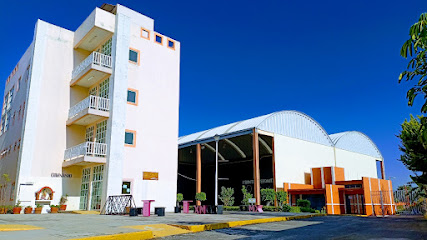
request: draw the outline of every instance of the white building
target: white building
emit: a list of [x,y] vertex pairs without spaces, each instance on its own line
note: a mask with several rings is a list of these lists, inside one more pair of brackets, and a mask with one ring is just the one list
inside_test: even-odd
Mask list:
[[[98,210],[102,207],[107,196],[126,194],[132,194],[138,207],[143,199],[154,199],[153,205],[166,207],[170,212],[175,204],[177,175],[177,150],[179,91],[180,42],[154,31],[154,20],[121,5],[104,5],[100,8],[96,8],[76,30],[72,31],[38,20],[36,24],[33,41],[7,80],[2,115],[0,143],[1,156],[0,163],[0,175],[9,174],[10,182],[3,176],[0,180],[2,205],[13,204],[19,200],[23,206],[41,204],[59,204],[60,197],[68,194],[67,210],[81,209]],[[41,196],[35,195],[44,189]]]

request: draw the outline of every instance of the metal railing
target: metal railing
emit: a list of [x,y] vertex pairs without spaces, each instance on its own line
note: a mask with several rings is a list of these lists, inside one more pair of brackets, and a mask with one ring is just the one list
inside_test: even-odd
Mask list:
[[72,73],[72,79],[73,79],[77,76],[87,67],[91,64],[93,64],[108,68],[112,68],[112,61],[111,56],[106,55],[98,52],[92,52],[89,56],[74,69]]
[[79,145],[66,149],[64,155],[64,160],[69,160],[80,157],[85,156],[90,156],[105,157],[107,153],[107,144],[103,143],[89,142],[85,142]]
[[106,98],[90,95],[90,96],[86,98],[72,107],[70,108],[68,118],[70,119],[74,117],[80,112],[84,110],[89,108],[92,109],[104,111],[109,111],[110,100]]

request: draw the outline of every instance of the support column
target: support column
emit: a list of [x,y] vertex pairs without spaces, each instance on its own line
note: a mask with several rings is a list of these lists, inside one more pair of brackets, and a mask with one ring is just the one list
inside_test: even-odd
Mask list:
[[[201,191],[201,146],[202,145],[198,144],[196,146],[196,193],[200,193]],[[200,203],[202,202],[198,201],[195,203],[199,206],[202,204]]]
[[253,161],[254,181],[254,195],[256,199],[256,205],[260,205],[261,204],[260,187],[260,179],[259,160],[259,142],[258,133],[254,127],[253,132]]
[[381,178],[385,180],[386,179],[385,176],[386,178],[385,174],[384,161],[385,160],[380,161],[381,173]]
[[[272,169],[273,183],[273,187],[274,191],[277,191],[276,187],[275,170],[275,156],[274,141],[274,137],[272,137]],[[274,204],[276,206],[278,206],[277,200],[275,197]]]

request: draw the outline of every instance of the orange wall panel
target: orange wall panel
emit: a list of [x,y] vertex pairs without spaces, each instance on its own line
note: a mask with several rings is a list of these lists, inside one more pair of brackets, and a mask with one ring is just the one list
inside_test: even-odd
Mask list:
[[312,176],[313,180],[312,184],[316,190],[317,189],[322,188],[321,171],[321,169],[319,168],[312,168]]
[[344,168],[336,167],[334,167],[335,179],[335,181],[345,181]]
[[323,167],[323,171],[324,181],[325,184],[333,184],[332,179],[332,171],[331,167]]

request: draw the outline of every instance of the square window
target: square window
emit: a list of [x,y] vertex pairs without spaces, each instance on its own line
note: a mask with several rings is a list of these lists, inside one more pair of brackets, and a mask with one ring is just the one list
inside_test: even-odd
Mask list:
[[139,64],[139,51],[134,49],[129,49],[129,61],[136,64]]
[[163,44],[162,39],[163,41],[163,37],[157,34],[156,33],[155,38],[156,43],[158,43],[162,45]]
[[168,48],[175,50],[175,41],[168,39]]
[[127,130],[126,129],[125,136],[125,145],[130,146],[135,146],[135,137],[136,133],[135,131]]
[[134,105],[137,105],[137,100],[138,94],[137,90],[128,89],[127,94],[127,102]]
[[141,29],[141,37],[146,39],[150,39],[150,31],[146,29],[142,28]]
[[122,184],[122,194],[131,194],[131,182],[125,181],[123,181]]

